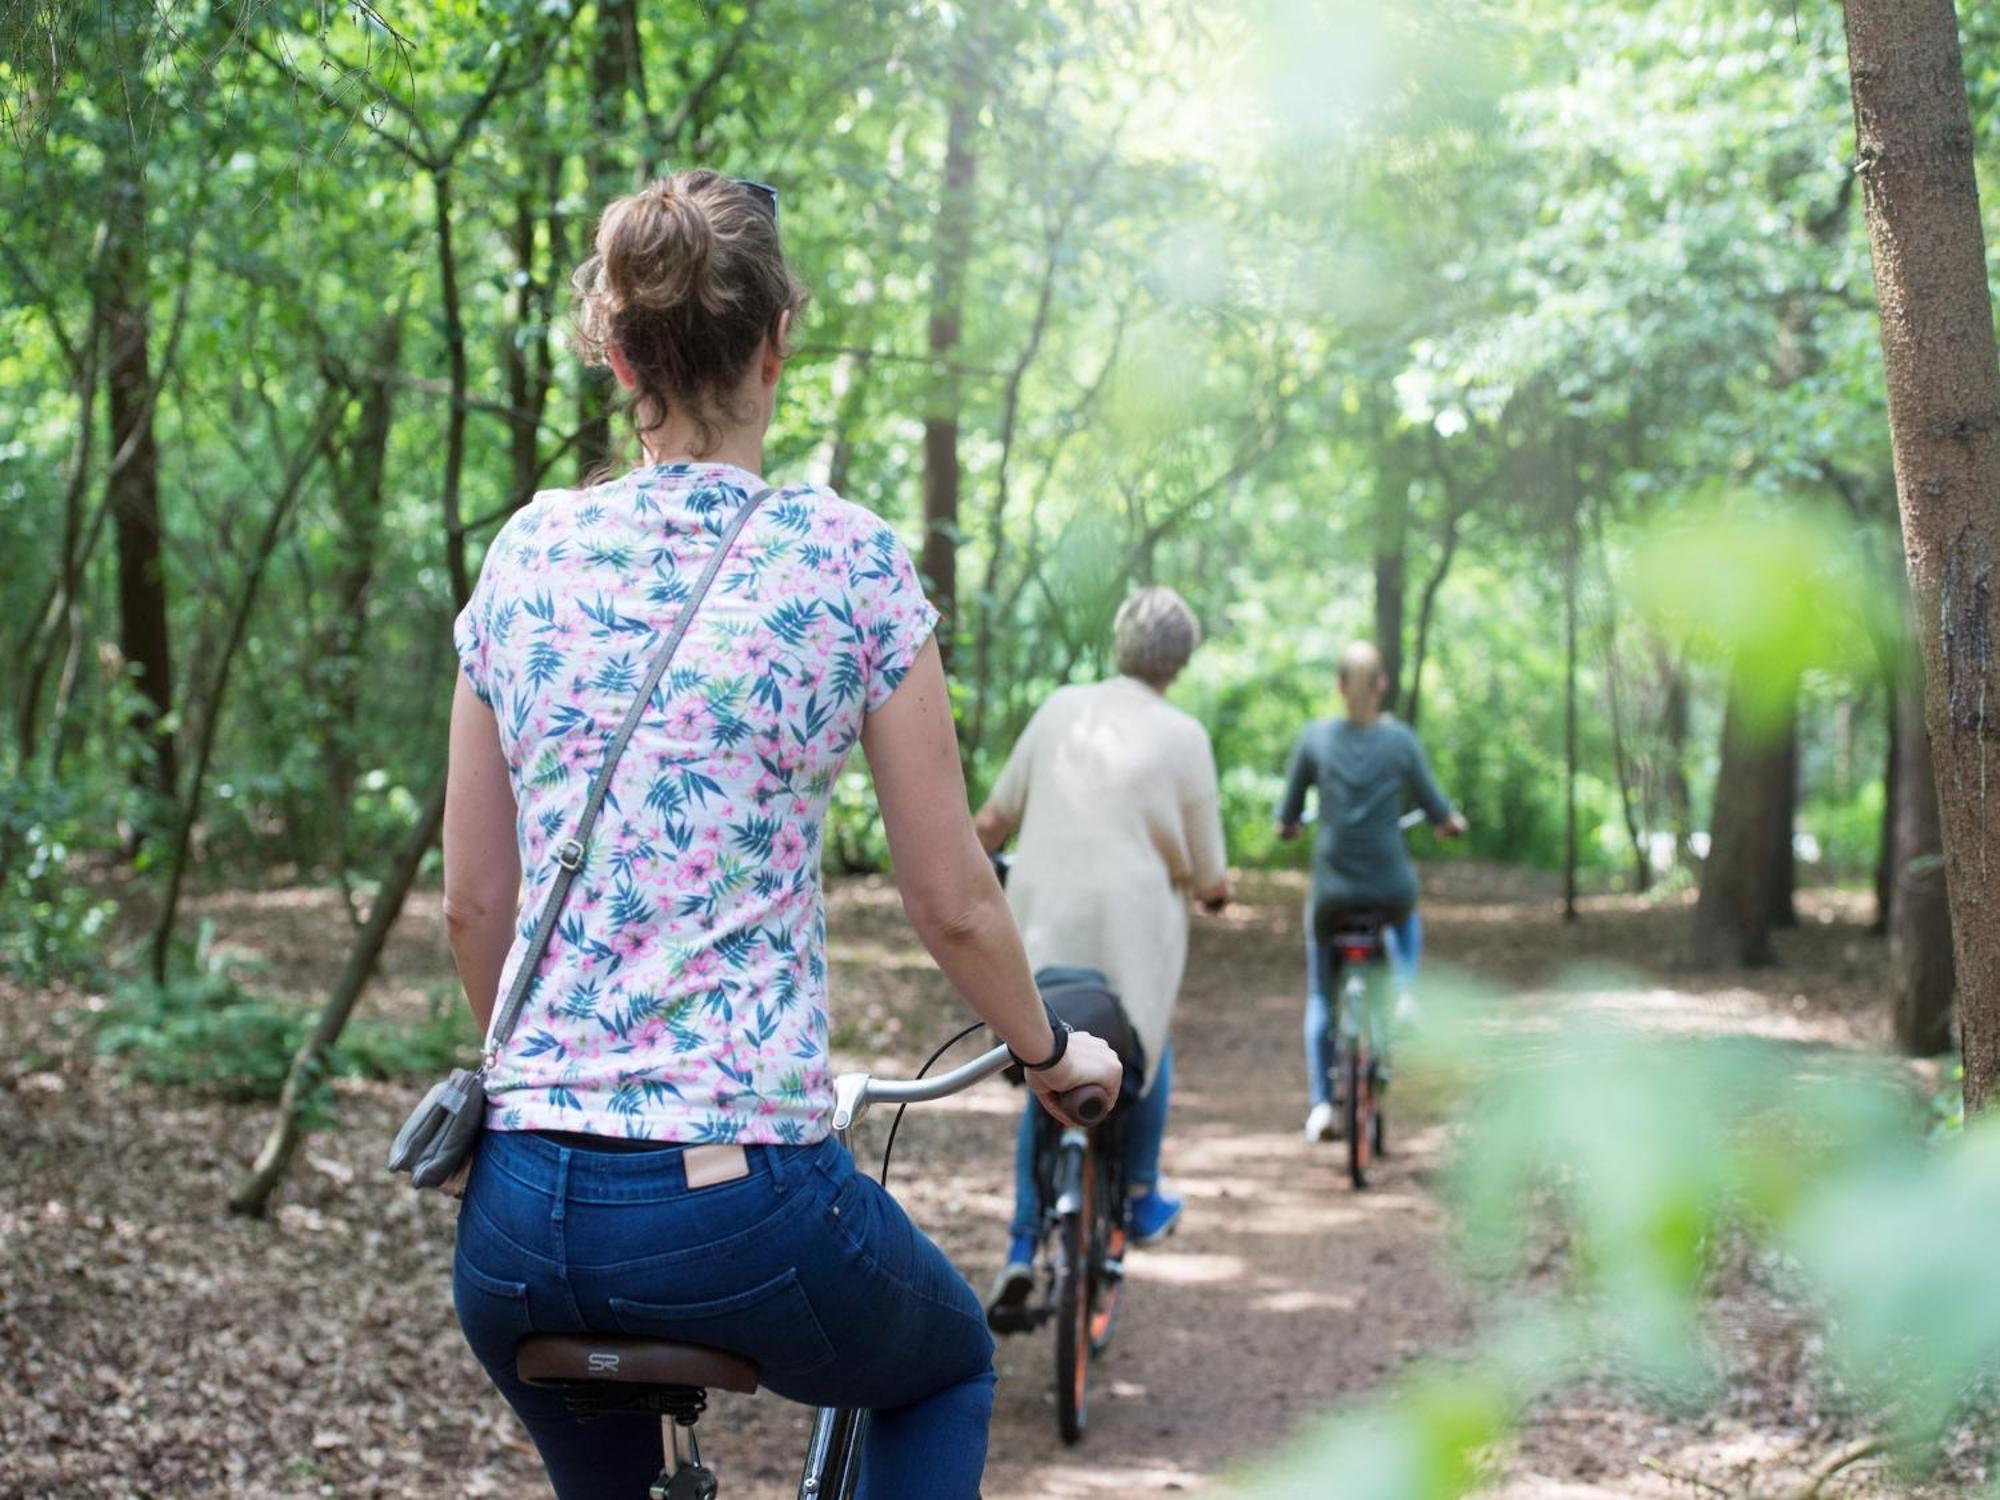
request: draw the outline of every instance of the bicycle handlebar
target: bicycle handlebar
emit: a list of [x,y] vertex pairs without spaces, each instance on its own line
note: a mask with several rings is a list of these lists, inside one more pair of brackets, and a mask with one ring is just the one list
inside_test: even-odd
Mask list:
[[[845,1074],[836,1080],[836,1102],[832,1124],[836,1133],[850,1130],[874,1104],[928,1103],[960,1092],[1002,1071],[1012,1062],[1007,1048],[1000,1044],[971,1061],[936,1077],[905,1080],[878,1080],[866,1074]],[[1087,1125],[1094,1125],[1109,1113],[1112,1101],[1107,1091],[1095,1085],[1085,1085],[1060,1096],[1064,1109]]]

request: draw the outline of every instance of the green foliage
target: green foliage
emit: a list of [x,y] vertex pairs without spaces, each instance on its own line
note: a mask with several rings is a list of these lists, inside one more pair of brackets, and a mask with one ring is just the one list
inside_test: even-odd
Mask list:
[[88,974],[102,962],[115,904],[90,885],[85,866],[86,856],[102,851],[109,830],[93,817],[79,788],[40,777],[19,776],[0,781],[0,967],[32,982]]
[[[948,396],[960,442],[955,689],[975,789],[1052,688],[1105,673],[1109,615],[1135,583],[1171,583],[1193,600],[1211,635],[1180,695],[1214,733],[1237,859],[1276,860],[1263,793],[1304,720],[1331,709],[1331,663],[1345,640],[1377,634],[1376,585],[1400,579],[1406,692],[1425,616],[1420,731],[1483,856],[1553,867],[1564,857],[1564,564],[1576,542],[1581,861],[1602,880],[1630,867],[1625,807],[1646,832],[1702,821],[1718,716],[1697,702],[1691,742],[1662,728],[1675,682],[1712,701],[1718,653],[1759,632],[1857,692],[1879,576],[1851,559],[1894,549],[1880,387],[1836,12],[1635,0],[1288,0],[1167,6],[909,7],[796,0],[656,14],[613,34],[592,3],[402,8],[389,35],[369,7],[252,8],[223,33],[122,4],[0,28],[0,114],[21,128],[0,185],[14,212],[0,309],[0,589],[0,702],[38,708],[74,779],[107,789],[129,768],[114,535],[82,554],[69,687],[44,607],[103,496],[104,434],[79,445],[78,351],[101,310],[93,257],[109,167],[142,152],[158,446],[178,732],[220,726],[199,848],[225,874],[286,862],[314,876],[379,867],[439,766],[450,677],[451,549],[477,549],[528,492],[580,477],[577,419],[598,388],[564,341],[565,284],[596,206],[649,173],[699,160],[780,183],[788,248],[814,292],[767,447],[773,477],[829,479],[918,535],[925,415]],[[245,575],[244,543],[329,388],[345,402],[266,577],[230,701],[208,704],[212,648]],[[961,342],[945,371],[928,358],[945,122],[963,89],[978,121]],[[858,782],[843,781],[830,865],[878,869],[886,856]],[[1995,28],[1967,18],[1975,107],[1992,108]],[[161,814],[100,794],[85,843]],[[456,351],[466,361],[461,466],[448,381]],[[1809,768],[1833,703],[1806,717]]]
[[1657,631],[1750,665],[1736,677],[1753,731],[1774,729],[1791,715],[1799,681],[1808,670],[1830,671],[1865,681],[1884,653],[1899,649],[1903,628],[1896,581],[1884,576],[1875,552],[1861,545],[1851,525],[1823,509],[1792,504],[1755,510],[1704,509],[1677,516],[1644,537],[1635,574],[1637,601]]
[[1871,878],[1880,853],[1885,800],[1883,784],[1877,779],[1860,784],[1844,801],[1833,795],[1815,797],[1800,809],[1799,828],[1819,842],[1822,857],[1816,877],[1837,880]]
[[121,987],[97,1018],[99,1050],[117,1061],[129,1076],[151,1084],[184,1088],[236,1102],[277,1098],[293,1055],[309,1027],[311,1018],[294,1005],[248,990],[228,965],[207,952],[206,929],[191,964],[182,964],[163,986],[136,980]]
[[828,812],[825,833],[825,865],[834,872],[845,874],[877,873],[888,869],[889,859],[887,841],[867,771],[850,768],[837,780]]
[[[137,1080],[237,1102],[275,1100],[314,1017],[295,1000],[250,986],[254,968],[214,949],[212,924],[205,922],[194,945],[177,947],[173,972],[164,986],[135,981],[118,988],[107,1006],[93,1016],[99,1050]],[[323,1125],[332,1115],[331,1078],[415,1079],[434,1076],[477,1057],[478,1039],[463,1001],[455,992],[441,987],[431,995],[424,1017],[413,1023],[364,1016],[350,1022],[307,1103],[308,1122]]]

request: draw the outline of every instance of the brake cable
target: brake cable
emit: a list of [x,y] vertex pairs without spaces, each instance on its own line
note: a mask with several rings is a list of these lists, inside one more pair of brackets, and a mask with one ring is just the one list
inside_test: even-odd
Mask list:
[[[915,1075],[920,1080],[949,1051],[969,1036],[983,1028],[986,1022],[975,1021],[953,1036],[934,1051]],[[885,1143],[879,1180],[885,1188],[889,1178],[891,1155],[907,1104],[898,1106]]]

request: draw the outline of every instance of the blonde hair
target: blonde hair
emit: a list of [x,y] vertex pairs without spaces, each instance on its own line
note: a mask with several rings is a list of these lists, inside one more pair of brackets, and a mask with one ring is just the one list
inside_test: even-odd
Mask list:
[[614,347],[635,375],[634,418],[642,434],[660,426],[671,409],[692,415],[706,443],[717,441],[717,405],[734,388],[765,341],[781,339],[784,315],[802,309],[809,295],[784,258],[774,204],[750,187],[705,168],[671,174],[606,206],[597,227],[593,253],[573,274],[576,344],[587,363],[606,364]]
[[1140,589],[1123,602],[1114,620],[1114,646],[1118,671],[1163,689],[1177,677],[1202,639],[1200,623],[1181,595],[1165,586]]

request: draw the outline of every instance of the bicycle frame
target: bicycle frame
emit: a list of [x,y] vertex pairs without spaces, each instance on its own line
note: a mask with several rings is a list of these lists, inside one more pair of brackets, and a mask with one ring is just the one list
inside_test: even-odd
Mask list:
[[[881,1081],[859,1071],[837,1077],[832,1127],[836,1139],[852,1155],[852,1132],[874,1105],[932,1102],[963,1091],[1003,1070],[1010,1061],[1006,1046],[997,1046],[974,1060],[935,1078]],[[817,1410],[798,1492],[798,1500],[850,1500],[858,1483],[860,1458],[869,1416],[864,1409],[827,1407]]]

